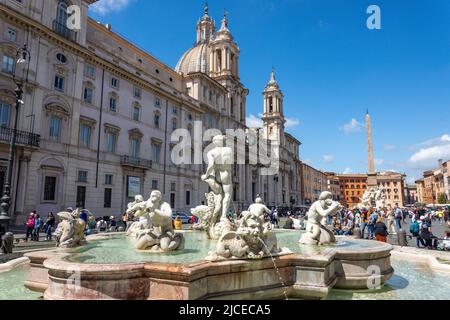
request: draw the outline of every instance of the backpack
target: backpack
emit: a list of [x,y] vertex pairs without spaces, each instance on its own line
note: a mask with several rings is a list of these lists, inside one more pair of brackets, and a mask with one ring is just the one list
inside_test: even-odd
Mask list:
[[418,223],[417,221],[412,224],[411,224],[410,228],[410,232],[413,234],[419,234],[420,230],[420,226],[419,221]]

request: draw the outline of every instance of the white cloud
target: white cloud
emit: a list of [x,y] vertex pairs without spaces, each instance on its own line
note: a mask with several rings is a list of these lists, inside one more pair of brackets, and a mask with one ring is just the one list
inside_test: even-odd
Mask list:
[[383,146],[384,150],[388,151],[392,151],[396,150],[397,147],[395,145],[389,144],[387,144]]
[[259,128],[263,127],[263,122],[261,118],[256,116],[252,114],[246,118],[246,123],[248,127],[253,128]]
[[409,162],[413,167],[418,168],[428,168],[436,166],[436,162],[440,159],[444,159],[445,160],[450,159],[450,144],[446,144],[440,145],[422,149],[414,154],[410,157]]
[[350,168],[346,168],[343,173],[345,174],[349,174],[352,173],[352,169]]
[[101,0],[97,2],[90,6],[90,9],[95,13],[99,15],[103,16],[111,12],[117,12],[122,10],[130,4],[133,0]]
[[341,127],[341,131],[342,130],[346,133],[344,134],[349,134],[355,132],[359,132],[364,127],[362,123],[353,118],[350,122]]
[[330,163],[334,160],[334,156],[330,155],[325,155],[324,154],[323,159],[326,163]]
[[286,118],[286,128],[292,128],[298,126],[300,122],[298,119],[292,118]]
[[385,160],[383,159],[375,159],[374,161],[375,165],[380,166],[384,164],[385,162]]
[[443,134],[442,136],[430,139],[424,142],[418,144],[414,146],[412,146],[411,150],[416,152],[408,159],[408,166],[415,169],[428,169],[436,167],[438,159],[446,160],[450,159],[450,134]]

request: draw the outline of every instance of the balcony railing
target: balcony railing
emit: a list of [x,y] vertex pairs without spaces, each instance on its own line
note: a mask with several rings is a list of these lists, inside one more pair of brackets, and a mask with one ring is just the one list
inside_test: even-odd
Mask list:
[[77,33],[71,30],[64,24],[63,24],[56,20],[54,20],[53,23],[53,30],[60,35],[67,39],[72,41],[76,41]]
[[[40,135],[18,130],[16,132],[16,144],[21,145],[34,147],[39,148],[40,144]],[[12,139],[13,131],[15,130],[8,128],[4,127],[0,127],[0,141],[9,143]]]
[[152,169],[152,161],[144,159],[137,158],[129,156],[125,155],[127,156],[122,156],[121,160],[121,164],[124,165],[133,167],[137,167],[147,169]]

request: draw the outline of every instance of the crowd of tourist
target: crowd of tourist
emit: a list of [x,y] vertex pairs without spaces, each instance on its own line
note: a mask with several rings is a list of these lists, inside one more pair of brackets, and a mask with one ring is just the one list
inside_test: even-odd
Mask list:
[[[416,244],[418,248],[436,249],[450,251],[450,231],[446,231],[444,236],[441,240],[433,234],[433,224],[440,224],[450,228],[449,208],[445,209],[432,209],[420,208],[402,209],[397,207],[395,208],[386,210],[348,209],[343,209],[334,216],[329,216],[326,222],[333,231],[335,235],[342,236],[353,236],[357,234],[363,239],[375,240],[383,242],[387,242],[389,235],[397,235],[398,231],[404,228],[410,222],[410,236],[416,238]],[[293,214],[288,213],[283,229],[304,229],[307,219],[305,211]],[[278,226],[276,210],[271,210],[270,219],[274,227]]]

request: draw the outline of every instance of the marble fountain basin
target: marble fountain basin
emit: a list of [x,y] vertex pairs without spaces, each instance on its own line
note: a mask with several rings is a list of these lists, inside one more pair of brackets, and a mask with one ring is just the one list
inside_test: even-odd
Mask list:
[[26,256],[31,260],[29,275],[25,283],[27,288],[44,294],[44,299],[51,300],[108,300],[112,299],[131,300],[160,300],[243,299],[247,300],[260,299],[283,299],[287,298],[306,299],[324,299],[332,289],[346,289],[359,290],[368,289],[374,283],[383,284],[392,277],[394,271],[391,265],[391,245],[374,241],[362,240],[339,239],[337,244],[322,247],[299,245],[298,241],[302,234],[298,231],[279,231],[277,235],[280,247],[288,247],[293,254],[259,260],[231,260],[212,262],[203,259],[214,249],[217,242],[206,239],[206,233],[187,231],[185,235],[186,243],[184,251],[167,254],[161,254],[136,251],[133,247],[133,240],[127,239],[125,234],[94,235],[88,238],[89,244],[78,249],[58,249],[28,253]]

